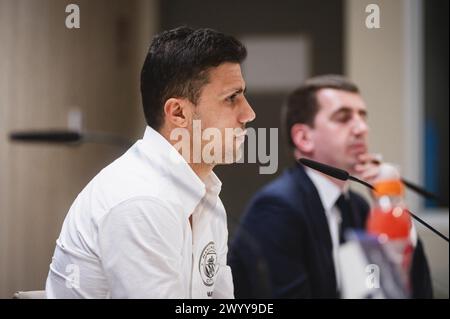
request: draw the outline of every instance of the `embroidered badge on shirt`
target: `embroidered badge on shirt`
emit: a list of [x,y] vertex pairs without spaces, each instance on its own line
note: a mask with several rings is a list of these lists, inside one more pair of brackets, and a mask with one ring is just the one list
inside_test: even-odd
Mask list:
[[199,262],[199,271],[204,284],[207,286],[212,286],[214,283],[215,277],[219,269],[219,265],[217,261],[217,256],[215,248],[215,243],[211,241],[204,248],[201,255]]

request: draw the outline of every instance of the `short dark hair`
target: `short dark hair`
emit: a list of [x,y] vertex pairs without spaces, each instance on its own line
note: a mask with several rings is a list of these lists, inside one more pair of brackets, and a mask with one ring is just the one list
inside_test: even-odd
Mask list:
[[163,123],[163,107],[166,100],[172,97],[188,98],[193,104],[197,104],[203,86],[208,83],[209,68],[218,66],[224,62],[240,63],[247,57],[247,51],[244,45],[233,37],[214,30],[205,28],[196,30],[183,26],[156,35],[151,44],[141,71],[141,93],[144,112],[147,124],[158,131]]
[[316,96],[317,91],[328,88],[355,93],[359,93],[358,87],[348,79],[340,75],[321,75],[309,79],[304,82],[304,84],[291,93],[288,97],[283,114],[284,118],[283,121],[285,125],[286,132],[290,146],[294,147],[290,131],[294,124],[301,123],[314,127],[314,120],[319,108]]

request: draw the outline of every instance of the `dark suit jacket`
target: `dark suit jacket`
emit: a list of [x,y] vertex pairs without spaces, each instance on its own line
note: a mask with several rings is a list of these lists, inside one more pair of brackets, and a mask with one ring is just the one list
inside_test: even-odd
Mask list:
[[[232,269],[236,298],[338,298],[335,273],[332,254],[332,244],[325,213],[318,192],[300,164],[287,171],[256,194],[243,218],[232,243],[229,255],[229,263]],[[413,289],[413,297],[432,297],[431,281],[428,266],[420,240],[414,254],[411,274]],[[365,199],[353,192],[349,193],[356,219],[356,227],[364,228],[369,209]]]

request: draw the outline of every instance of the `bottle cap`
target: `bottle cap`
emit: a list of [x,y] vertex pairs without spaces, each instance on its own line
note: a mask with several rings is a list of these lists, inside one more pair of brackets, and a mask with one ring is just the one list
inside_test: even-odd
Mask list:
[[388,180],[383,180],[375,182],[373,186],[375,188],[373,192],[375,197],[386,196],[403,196],[404,194],[404,186],[402,182],[400,180],[396,179],[392,179]]

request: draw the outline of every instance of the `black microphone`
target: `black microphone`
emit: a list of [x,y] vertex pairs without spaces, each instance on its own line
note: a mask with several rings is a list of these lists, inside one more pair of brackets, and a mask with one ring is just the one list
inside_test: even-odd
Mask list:
[[10,139],[14,141],[29,142],[52,143],[73,143],[78,142],[82,140],[82,136],[80,132],[75,131],[63,130],[47,130],[45,131],[26,131],[14,132],[10,133]]
[[319,171],[325,174],[344,181],[348,180],[350,175],[347,171],[340,169],[321,163],[311,160],[305,158],[301,158],[300,160],[299,158],[300,163],[311,168]]
[[[302,158],[298,160],[302,164],[313,169],[323,173],[324,174],[340,180],[346,181],[347,180],[352,180],[364,185],[369,188],[373,190],[374,188],[372,185],[353,176],[348,173],[347,171],[331,166],[305,158]],[[435,229],[424,221],[408,210],[409,214],[416,220],[439,236],[448,242],[449,242],[449,238],[444,235]]]
[[334,178],[345,181],[350,179],[351,180],[355,181],[364,185],[369,188],[374,189],[374,187],[370,184],[351,175],[346,171],[335,167],[331,166],[305,158],[302,158],[298,160],[304,165],[321,172]]
[[423,197],[433,200],[437,203],[442,206],[446,206],[441,198],[435,194],[430,192],[423,188],[403,178],[401,178],[401,180],[407,187]]
[[9,139],[15,142],[39,143],[62,144],[69,144],[69,145],[85,143],[91,143],[108,144],[118,146],[122,148],[129,148],[133,143],[133,142],[121,136],[105,132],[94,132],[54,129],[56,130],[31,131],[23,131],[13,132],[9,134]]

